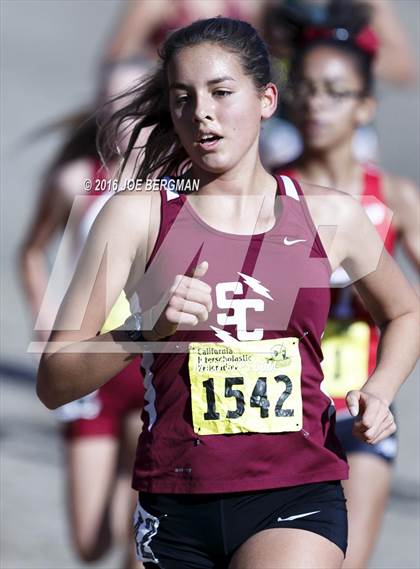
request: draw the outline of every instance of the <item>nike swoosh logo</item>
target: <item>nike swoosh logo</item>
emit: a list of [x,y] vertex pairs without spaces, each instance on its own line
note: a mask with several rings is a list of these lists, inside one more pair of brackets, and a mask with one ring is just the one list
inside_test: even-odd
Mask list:
[[283,242],[285,246],[290,246],[295,244],[300,243],[306,242],[306,239],[290,239],[287,237],[285,237]]
[[285,518],[279,517],[278,516],[277,521],[290,521],[301,518],[316,514],[320,512],[320,510],[319,510],[317,511],[316,511],[300,514],[292,516]]

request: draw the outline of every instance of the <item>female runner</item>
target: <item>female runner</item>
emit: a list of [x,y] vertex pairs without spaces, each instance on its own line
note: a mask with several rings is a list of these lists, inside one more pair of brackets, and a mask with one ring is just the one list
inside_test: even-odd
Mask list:
[[[201,20],[172,34],[162,47],[162,67],[137,90],[136,97],[116,114],[116,125],[136,120],[132,141],[144,126],[154,125],[138,175],[143,180],[158,169],[161,176],[187,171],[174,181],[189,189],[197,178],[201,184],[198,193],[126,191],[110,199],[96,220],[73,281],[63,303],[39,370],[37,391],[50,409],[97,389],[126,365],[139,350],[148,350],[143,359],[147,403],[133,482],[140,494],[135,523],[137,552],[146,567],[258,569],[298,567],[341,567],[346,545],[346,513],[340,480],[347,477],[347,465],[334,436],[330,400],[321,390],[320,340],[328,315],[330,270],[342,264],[358,282],[358,289],[383,330],[379,362],[367,384],[347,396],[352,413],[360,416],[355,429],[362,439],[376,443],[396,430],[389,404],[416,361],[418,314],[415,296],[381,243],[361,207],[348,195],[304,185],[305,199],[299,185],[289,178],[274,178],[264,170],[257,151],[261,122],[275,112],[278,91],[271,81],[266,47],[249,23],[224,18]],[[122,328],[99,335],[107,310],[123,289],[132,302],[140,298],[143,313],[136,312]],[[336,239],[320,238],[315,227],[336,225]],[[125,157],[129,157],[134,141],[130,142]]]
[[[138,431],[141,426],[140,416],[144,393],[138,357],[105,385],[90,395],[61,407],[55,413],[62,425],[65,441],[69,519],[73,544],[78,556],[86,562],[96,561],[104,555],[115,541],[124,547],[123,569],[132,569],[142,567],[134,558],[130,529],[132,513],[136,502],[130,483]],[[94,219],[111,194],[105,171],[101,164],[96,147],[97,123],[93,113],[73,128],[48,171],[30,226],[21,250],[21,277],[34,319],[39,314],[49,277],[47,256],[49,244],[66,229],[72,240],[70,271],[74,268]],[[138,78],[141,68],[132,64],[116,66],[107,86],[113,96],[131,86],[134,78]],[[103,331],[121,325],[130,313],[127,300],[122,294],[103,326]],[[91,192],[84,191],[86,179],[91,185]],[[47,340],[46,331],[39,331],[40,338]]]
[[[293,62],[290,94],[295,122],[302,136],[304,147],[301,157],[292,165],[279,169],[280,173],[323,186],[338,187],[347,193],[358,197],[382,238],[389,253],[393,253],[398,239],[402,242],[405,250],[416,266],[420,267],[420,239],[417,215],[419,208],[418,192],[412,182],[383,172],[368,164],[359,163],[354,157],[352,143],[355,129],[372,121],[376,105],[373,93],[373,71],[377,42],[367,22],[359,17],[356,5],[351,20],[341,18],[333,28],[307,28],[302,30],[300,46],[296,51]],[[347,278],[344,272],[337,271],[333,276],[334,287],[329,321],[323,339],[325,388],[334,397],[337,413],[336,432],[347,455],[350,467],[350,479],[344,483],[349,513],[349,548],[344,566],[351,568],[365,567],[372,552],[379,530],[390,488],[392,465],[396,456],[397,448],[395,433],[373,446],[352,437],[353,419],[346,407],[345,396],[349,390],[361,387],[375,368],[378,333],[374,322],[356,295],[346,286]]]

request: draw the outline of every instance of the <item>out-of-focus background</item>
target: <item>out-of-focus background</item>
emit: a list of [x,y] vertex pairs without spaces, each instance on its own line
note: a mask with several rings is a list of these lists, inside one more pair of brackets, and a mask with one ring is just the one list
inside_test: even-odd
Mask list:
[[[61,440],[57,432],[55,419],[36,398],[34,389],[36,361],[27,351],[31,336],[31,322],[17,277],[17,249],[21,242],[36,199],[42,173],[51,159],[61,138],[59,132],[31,141],[29,136],[39,128],[78,109],[92,99],[98,83],[98,69],[106,39],[119,17],[121,2],[117,0],[1,0],[1,162],[1,373],[1,567],[5,569],[75,569],[83,566],[72,553],[65,519],[64,474]],[[419,537],[419,495],[420,473],[419,450],[419,417],[420,393],[418,373],[413,374],[397,398],[400,448],[390,502],[380,540],[371,563],[371,568],[420,568]],[[420,147],[419,92],[416,86],[393,87],[388,84],[379,86],[380,108],[377,124],[380,148],[380,163],[389,171],[420,181],[419,161]],[[398,0],[393,3],[407,33],[413,51],[419,60],[420,1],[416,0]],[[119,563],[119,552],[115,551],[94,566],[115,569]]]

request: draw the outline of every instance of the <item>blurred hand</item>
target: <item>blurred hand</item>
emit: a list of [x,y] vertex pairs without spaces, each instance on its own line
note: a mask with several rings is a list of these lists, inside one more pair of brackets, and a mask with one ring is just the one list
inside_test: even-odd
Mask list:
[[158,338],[163,338],[173,335],[180,325],[195,326],[200,322],[206,321],[212,308],[211,291],[211,287],[200,279],[208,272],[208,263],[204,261],[188,274],[176,276],[173,284],[161,303],[150,310],[152,323],[154,314],[160,314],[153,326],[153,331]]
[[357,417],[354,423],[353,430],[353,435],[361,441],[371,444],[376,444],[392,434],[396,431],[396,426],[394,417],[387,403],[376,396],[362,390],[353,390],[348,393],[346,397],[347,406],[352,416]]

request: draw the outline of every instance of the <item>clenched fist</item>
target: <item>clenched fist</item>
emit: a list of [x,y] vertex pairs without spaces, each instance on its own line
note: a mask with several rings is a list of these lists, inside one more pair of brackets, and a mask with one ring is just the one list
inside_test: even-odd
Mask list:
[[392,434],[396,431],[396,424],[392,413],[386,403],[378,397],[368,392],[353,390],[348,393],[346,399],[347,405],[352,416],[357,417],[354,423],[353,430],[353,435],[360,440],[374,445]]
[[[201,280],[207,272],[208,268],[208,263],[204,260],[189,274],[176,276],[172,285],[169,290],[160,303],[151,309],[144,316],[146,323],[150,323],[150,327],[145,325],[145,329],[152,329],[152,335],[151,340],[165,338],[174,334],[179,326],[195,326],[200,322],[206,321],[212,308],[211,291],[211,287],[206,283]],[[146,337],[150,335],[146,332]]]

